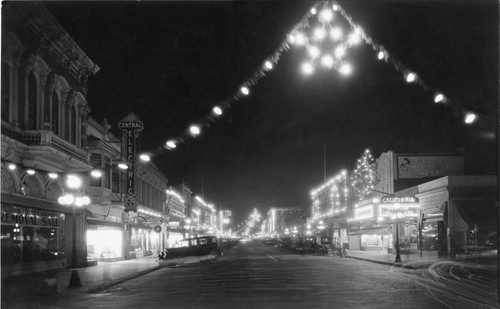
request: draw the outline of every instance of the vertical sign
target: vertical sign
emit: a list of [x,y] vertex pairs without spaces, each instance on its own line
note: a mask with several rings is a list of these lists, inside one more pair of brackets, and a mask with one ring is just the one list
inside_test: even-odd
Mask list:
[[143,130],[144,126],[143,124],[135,114],[130,114],[118,123],[118,127],[123,131],[124,148],[124,152],[130,168],[127,170],[126,183],[126,193],[124,196],[124,204],[126,212],[132,211],[137,213],[137,203],[138,205],[137,197],[135,193],[135,174],[136,170],[135,166],[136,148],[136,138],[139,132]]

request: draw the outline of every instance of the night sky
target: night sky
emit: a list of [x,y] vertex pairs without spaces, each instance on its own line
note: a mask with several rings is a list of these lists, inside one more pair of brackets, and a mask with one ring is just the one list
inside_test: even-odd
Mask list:
[[[259,70],[266,59],[277,51],[293,28],[309,11],[315,2],[301,1],[167,2],[44,2],[47,8],[101,70],[90,82],[88,97],[92,117],[100,122],[105,116],[118,136],[117,122],[132,111],[144,121],[145,129],[141,135],[141,150],[154,152],[154,163],[166,174],[172,187],[185,180],[195,193],[217,206],[232,209],[236,222],[246,218],[255,207],[264,214],[270,207],[311,206],[309,191],[324,181],[324,152],[326,148],[326,171],[329,178],[343,169],[351,169],[366,147],[376,157],[389,150],[408,153],[448,153],[465,151],[468,174],[495,174],[496,145],[494,133],[498,102],[498,1],[338,1],[340,5],[376,44],[382,45],[396,62],[379,61],[371,45],[363,43],[349,50],[345,57],[355,69],[347,78],[335,70],[317,70],[311,77],[301,73],[300,66],[307,56],[303,48],[295,47],[283,52],[274,69],[252,86],[248,97],[232,100],[243,82]],[[206,123],[199,138],[187,138],[172,152],[162,147],[168,139],[183,136],[191,123],[205,120],[213,105],[229,101],[231,106],[219,120]],[[469,128],[462,124],[463,112],[470,109],[480,114],[480,122]],[[405,83],[403,67],[416,72],[425,85]],[[437,104],[432,100],[436,90],[442,91],[448,99],[447,104]],[[336,18],[342,23],[343,17],[337,13]]]

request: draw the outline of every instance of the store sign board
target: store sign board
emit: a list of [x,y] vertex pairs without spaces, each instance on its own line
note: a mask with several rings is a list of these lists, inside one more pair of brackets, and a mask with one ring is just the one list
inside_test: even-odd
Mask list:
[[8,205],[2,204],[1,211],[1,224],[18,224],[22,226],[32,226],[55,227],[63,227],[64,221],[65,216],[54,212],[45,211],[45,210],[31,208],[12,205]]
[[355,209],[355,219],[362,219],[373,218],[374,216],[374,211],[373,206],[363,206],[365,207],[360,207]]
[[397,214],[400,214],[406,217],[411,216],[418,216],[419,210],[419,206],[418,204],[408,205],[410,204],[404,205],[399,205],[401,206],[397,207],[394,205],[389,205],[385,204],[387,205],[379,205],[379,216],[390,217]]
[[464,175],[465,169],[464,156],[458,155],[437,155],[433,156],[429,155],[398,155],[396,159],[396,165],[398,178],[416,178],[437,177],[455,175]]
[[129,167],[126,173],[126,193],[124,197],[125,212],[137,212],[137,207],[138,203],[136,194],[135,193],[135,184],[136,166],[135,162],[136,154],[136,138],[139,132],[144,129],[144,125],[135,114],[130,114],[118,123],[118,128],[123,131],[124,148],[124,152],[129,165]]

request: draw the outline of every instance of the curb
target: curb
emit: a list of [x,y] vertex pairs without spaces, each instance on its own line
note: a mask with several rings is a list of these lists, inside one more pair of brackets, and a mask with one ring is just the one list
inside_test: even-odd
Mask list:
[[347,258],[351,258],[353,259],[371,262],[385,265],[392,266],[409,269],[413,269],[415,268],[411,265],[409,265],[401,263],[395,263],[391,262],[383,261],[372,259],[365,258],[348,255]]
[[94,285],[85,289],[84,288],[84,292],[89,293],[98,293],[111,287],[121,283],[141,276],[162,268],[161,266],[158,266],[151,268],[140,271],[111,280],[107,282]]

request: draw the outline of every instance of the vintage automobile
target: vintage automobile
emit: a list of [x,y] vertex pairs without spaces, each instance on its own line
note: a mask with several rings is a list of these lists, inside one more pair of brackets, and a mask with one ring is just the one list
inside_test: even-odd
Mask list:
[[217,257],[222,256],[224,252],[224,248],[220,239],[215,236],[204,236],[200,237],[197,237],[180,240],[180,247],[166,249],[166,251],[161,253],[158,257],[158,262],[160,266],[173,266],[189,262],[194,262],[209,263],[214,261]]

